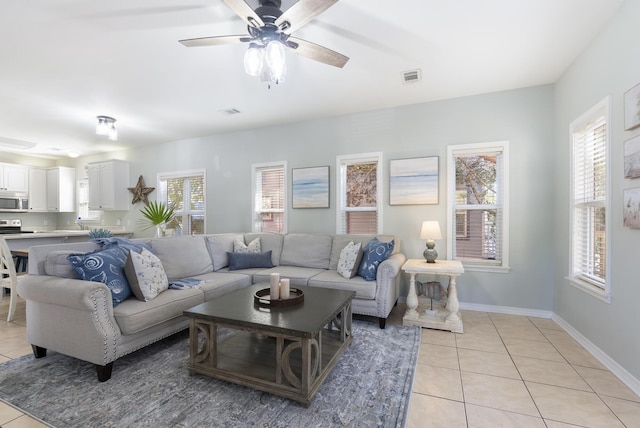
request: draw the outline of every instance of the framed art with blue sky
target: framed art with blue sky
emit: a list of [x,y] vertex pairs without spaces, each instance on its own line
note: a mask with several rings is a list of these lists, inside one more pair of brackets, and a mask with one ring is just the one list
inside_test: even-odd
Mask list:
[[438,172],[439,174],[438,156],[428,157],[390,160],[390,205],[411,205],[438,204]]
[[297,168],[292,168],[292,208],[329,208],[329,166],[318,166],[320,167]]

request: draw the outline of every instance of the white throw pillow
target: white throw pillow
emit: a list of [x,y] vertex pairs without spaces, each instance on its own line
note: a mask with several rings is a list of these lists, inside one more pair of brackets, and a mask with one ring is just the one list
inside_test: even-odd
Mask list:
[[130,251],[124,268],[127,279],[135,296],[140,300],[145,301],[149,301],[155,298],[163,291],[167,290],[169,286],[168,279],[160,259],[148,250],[143,249],[140,255],[134,251]]
[[260,238],[256,238],[247,245],[243,242],[241,238],[236,238],[234,241],[234,253],[260,253],[261,251]]
[[343,248],[340,254],[337,266],[337,270],[340,275],[347,279],[353,278],[357,273],[359,265],[362,259],[363,253],[360,242],[356,244],[352,241]]

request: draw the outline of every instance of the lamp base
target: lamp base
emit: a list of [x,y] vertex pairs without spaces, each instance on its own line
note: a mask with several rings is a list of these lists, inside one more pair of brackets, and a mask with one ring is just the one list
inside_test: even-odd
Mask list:
[[424,250],[423,255],[427,263],[435,263],[436,258],[437,260],[438,255],[437,251],[435,249],[435,242],[432,240],[427,240],[426,245],[427,248]]

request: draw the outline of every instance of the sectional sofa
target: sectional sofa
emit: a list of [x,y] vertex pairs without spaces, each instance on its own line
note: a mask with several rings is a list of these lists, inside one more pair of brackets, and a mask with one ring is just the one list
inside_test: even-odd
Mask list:
[[[29,274],[19,283],[18,292],[27,302],[27,340],[32,345],[36,358],[45,357],[48,349],[96,364],[99,381],[109,380],[116,359],[188,327],[188,320],[182,311],[241,287],[268,281],[271,273],[278,272],[282,278],[289,278],[292,286],[301,285],[351,290],[356,293],[351,306],[353,313],[377,317],[381,328],[399,296],[399,284],[405,256],[399,252],[399,243],[391,235],[376,236],[382,243],[394,240],[393,253],[379,265],[373,281],[368,281],[359,276],[347,279],[336,270],[342,250],[352,241],[363,246],[374,237],[358,235],[330,235],[248,233],[244,234],[222,234],[143,240],[133,240],[148,245],[160,260],[168,278],[195,281],[198,286],[164,290],[148,302],[131,296],[114,307],[111,291],[103,282],[81,280],[68,261],[69,254],[86,254],[100,249],[100,244],[90,242],[35,246],[29,249]],[[229,253],[233,253],[236,240],[249,244],[259,240],[261,253],[271,253],[271,267],[249,267],[238,269],[229,266]]]

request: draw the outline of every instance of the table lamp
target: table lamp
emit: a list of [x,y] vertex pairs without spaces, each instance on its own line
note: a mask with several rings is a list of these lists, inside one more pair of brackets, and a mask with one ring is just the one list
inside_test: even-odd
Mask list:
[[435,240],[443,239],[438,221],[424,221],[422,225],[421,233],[420,238],[426,240],[426,248],[423,253],[424,259],[425,257],[427,263],[434,263],[438,255],[435,249]]

